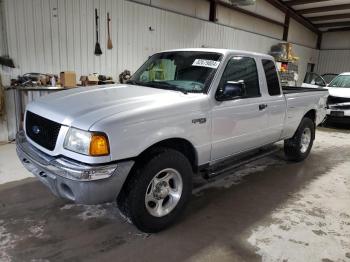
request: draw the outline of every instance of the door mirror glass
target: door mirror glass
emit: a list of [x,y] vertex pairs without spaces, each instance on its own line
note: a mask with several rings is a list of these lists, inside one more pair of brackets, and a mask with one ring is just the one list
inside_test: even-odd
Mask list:
[[219,101],[224,101],[231,100],[236,98],[243,97],[246,95],[246,90],[244,82],[227,81],[222,87],[219,87],[216,93],[216,99]]

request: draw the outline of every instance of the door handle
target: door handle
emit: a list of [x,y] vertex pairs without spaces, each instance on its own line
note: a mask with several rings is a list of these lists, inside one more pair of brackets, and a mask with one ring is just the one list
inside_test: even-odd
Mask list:
[[260,104],[259,107],[260,112],[261,111],[267,108],[269,106],[266,104]]

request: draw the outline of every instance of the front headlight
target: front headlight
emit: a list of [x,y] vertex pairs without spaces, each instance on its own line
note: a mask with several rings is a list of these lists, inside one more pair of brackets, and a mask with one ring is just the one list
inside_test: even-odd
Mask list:
[[106,135],[102,133],[84,131],[79,129],[74,128],[70,128],[65,138],[64,144],[64,148],[71,151],[82,154],[92,156],[101,156],[109,154],[109,144],[108,139]]

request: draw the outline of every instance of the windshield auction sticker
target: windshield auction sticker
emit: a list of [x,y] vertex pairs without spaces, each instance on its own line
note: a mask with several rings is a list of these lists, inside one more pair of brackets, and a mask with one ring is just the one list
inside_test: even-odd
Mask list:
[[217,69],[220,63],[221,62],[211,60],[197,59],[195,59],[195,60],[192,65],[192,66],[196,66],[207,67]]

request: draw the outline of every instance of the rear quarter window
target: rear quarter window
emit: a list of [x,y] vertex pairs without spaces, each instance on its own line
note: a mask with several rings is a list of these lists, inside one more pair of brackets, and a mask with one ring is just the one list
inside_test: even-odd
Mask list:
[[264,70],[267,84],[268,90],[269,95],[273,96],[280,95],[281,93],[281,91],[278,77],[275,65],[273,61],[271,60],[264,59],[263,58],[262,63]]

